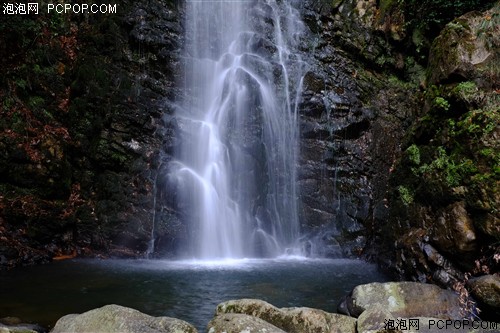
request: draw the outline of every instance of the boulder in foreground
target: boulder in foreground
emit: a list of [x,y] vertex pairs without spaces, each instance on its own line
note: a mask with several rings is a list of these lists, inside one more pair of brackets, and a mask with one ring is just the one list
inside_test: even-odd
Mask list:
[[297,308],[278,308],[262,300],[250,299],[242,299],[240,300],[233,300],[222,303],[217,306],[216,313],[216,317],[228,313],[236,313],[249,315],[265,321],[289,333],[301,333],[305,332],[312,333],[356,333],[356,320],[350,317],[338,314],[330,313],[317,309],[303,307]]
[[347,309],[349,315],[358,317],[366,310],[374,305],[379,305],[394,316],[406,318],[415,317],[430,317],[448,319],[462,319],[460,303],[458,297],[454,292],[442,289],[435,285],[412,282],[389,282],[387,283],[373,283],[356,286],[351,295],[344,301],[347,303],[339,308]]
[[167,317],[153,317],[145,314],[133,309],[117,305],[108,305],[80,314],[73,314],[67,315],[59,319],[51,332],[52,333],[90,332],[95,333],[197,333],[196,328],[187,322],[178,319]]

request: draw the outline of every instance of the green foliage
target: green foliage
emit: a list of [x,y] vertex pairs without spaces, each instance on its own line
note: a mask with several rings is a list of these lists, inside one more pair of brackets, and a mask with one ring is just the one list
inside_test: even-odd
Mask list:
[[381,17],[382,16],[392,8],[396,1],[394,0],[380,0],[379,9]]
[[470,138],[478,140],[482,137],[491,134],[500,124],[500,108],[489,107],[484,109],[478,109],[467,112],[459,121],[449,120],[448,123],[450,128],[449,132],[453,137],[466,136]]
[[417,145],[414,144],[409,147],[408,147],[406,151],[408,155],[409,159],[413,164],[418,165],[419,165],[421,161],[420,156],[420,151]]
[[20,113],[16,111],[12,113],[10,121],[11,121],[11,126],[12,130],[19,133],[24,131],[25,125],[25,121],[21,114]]
[[441,110],[448,111],[450,107],[450,105],[448,101],[444,98],[440,96],[439,96],[434,99],[434,106]]
[[16,86],[21,89],[24,90],[26,90],[28,86],[27,81],[21,78],[17,78],[15,81]]
[[398,187],[399,196],[401,200],[405,206],[408,206],[414,202],[414,192],[407,187],[402,185]]
[[61,14],[58,13],[54,11],[50,14],[50,16],[48,21],[50,29],[56,32],[53,34],[57,35],[57,31],[64,27],[65,27],[66,21],[63,19],[65,15]]
[[3,15],[0,21],[0,34],[3,33],[9,38],[16,41],[18,45],[23,48],[28,47],[33,44],[35,38],[41,33],[42,27],[41,21],[34,17],[21,15]]
[[412,169],[416,175],[430,175],[434,174],[439,179],[444,179],[447,185],[450,187],[458,186],[466,177],[477,171],[473,161],[466,158],[461,158],[455,154],[448,155],[444,147],[439,146],[436,150],[436,155],[434,160],[430,163],[424,164],[418,168]]
[[35,109],[39,107],[39,106],[44,104],[45,102],[44,98],[43,98],[39,96],[33,96],[29,98],[28,105],[30,108]]
[[466,81],[460,83],[455,87],[454,92],[455,93],[463,99],[465,100],[469,100],[471,99],[478,94],[478,88],[476,84],[474,82],[470,81]]
[[470,81],[466,81],[460,83],[453,88],[450,92],[450,97],[458,102],[463,102],[468,108],[472,108],[483,103],[485,100],[485,96],[484,91],[480,90],[477,86],[475,82]]
[[3,100],[2,106],[5,110],[9,110],[15,103],[15,100],[10,96],[5,96]]

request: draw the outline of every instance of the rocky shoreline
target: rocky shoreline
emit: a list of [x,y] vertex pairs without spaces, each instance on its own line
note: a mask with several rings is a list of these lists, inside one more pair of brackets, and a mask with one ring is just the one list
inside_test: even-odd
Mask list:
[[[262,300],[252,299],[229,300],[220,304],[216,307],[213,319],[207,324],[206,331],[210,333],[284,333],[303,333],[328,332],[332,333],[407,332],[500,332],[500,323],[484,321],[480,321],[476,315],[460,295],[454,292],[442,289],[434,285],[414,282],[388,282],[386,283],[371,283],[357,286],[339,305],[338,313],[330,313],[317,309],[304,307],[278,308]],[[197,328],[183,320],[167,317],[153,317],[133,309],[118,305],[111,304],[79,314],[69,314],[59,319],[49,333],[89,332],[99,333],[198,333]],[[11,318],[0,319],[0,333],[36,333],[47,331],[36,325],[23,324]],[[500,289],[489,289],[489,298],[500,297]],[[499,277],[492,277],[498,285]]]

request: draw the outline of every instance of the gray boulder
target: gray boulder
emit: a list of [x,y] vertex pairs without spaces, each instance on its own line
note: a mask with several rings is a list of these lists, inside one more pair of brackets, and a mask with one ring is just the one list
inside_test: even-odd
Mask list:
[[197,333],[196,328],[190,324],[181,320],[167,317],[153,317],[145,314],[133,309],[117,305],[107,305],[100,308],[91,310],[82,314],[73,314],[67,315],[59,319],[51,332],[52,333],[88,332],[99,333]]
[[345,304],[338,307],[347,309],[349,314],[355,317],[359,317],[364,311],[376,304],[381,306],[395,317],[411,318],[409,317],[432,317],[448,319],[459,319],[462,317],[460,304],[458,296],[452,291],[442,289],[435,285],[412,282],[389,282],[387,283],[373,283],[362,285],[355,287],[351,295],[346,298]]
[[217,306],[216,312],[216,316],[229,313],[237,313],[244,314],[259,318],[289,333],[300,333],[304,332],[313,333],[317,332],[320,333],[356,333],[356,319],[342,315],[330,313],[316,309],[302,307],[298,308],[278,308],[262,300],[248,299],[242,299],[240,300],[233,300],[222,303]]

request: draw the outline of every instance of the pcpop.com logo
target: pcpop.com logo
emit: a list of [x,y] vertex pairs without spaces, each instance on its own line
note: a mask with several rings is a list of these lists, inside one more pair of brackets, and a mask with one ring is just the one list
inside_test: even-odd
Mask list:
[[55,12],[59,14],[65,14],[69,13],[80,14],[89,14],[87,13],[96,14],[112,14],[116,13],[117,9],[117,4],[89,4],[85,3],[79,4],[73,4],[65,3],[63,4],[47,4],[47,13]]

